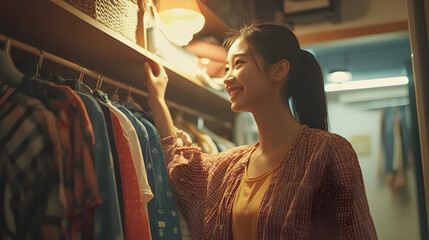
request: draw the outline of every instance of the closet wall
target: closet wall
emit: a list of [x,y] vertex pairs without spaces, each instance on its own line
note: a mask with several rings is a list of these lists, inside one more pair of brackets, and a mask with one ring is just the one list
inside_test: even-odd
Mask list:
[[[105,92],[113,94],[118,82],[123,92],[131,86],[134,94],[133,96],[140,104],[145,105],[146,98],[138,90],[146,91],[144,84],[144,76],[143,63],[149,59],[165,66],[170,80],[166,95],[167,100],[182,107],[178,109],[191,119],[196,121],[197,117],[204,117],[206,126],[221,135],[230,136],[234,116],[230,109],[230,103],[227,95],[204,86],[202,82],[155,55],[144,49],[142,14],[139,10],[139,22],[136,33],[137,42],[133,42],[123,36],[84,14],[62,0],[49,0],[37,1],[25,0],[23,1],[1,1],[0,6],[0,32],[3,36],[3,40],[8,37],[72,62],[98,73],[115,81],[110,83],[105,81],[102,88]],[[203,32],[209,34],[226,28],[204,5],[202,10],[210,20]],[[96,80],[88,77],[84,80],[89,85],[95,86]],[[79,71],[69,71],[76,79],[79,75]],[[193,112],[189,115],[185,113]]]
[[361,0],[358,2],[351,0],[342,0],[340,3],[340,22],[334,23],[328,21],[309,24],[295,25],[294,30],[302,44],[310,44],[328,41],[348,38],[375,34],[402,31],[408,31],[407,0],[393,0],[389,1],[379,0]]

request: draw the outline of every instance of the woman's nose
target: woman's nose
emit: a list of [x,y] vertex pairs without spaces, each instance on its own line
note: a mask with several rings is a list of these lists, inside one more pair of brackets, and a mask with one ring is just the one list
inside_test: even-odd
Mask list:
[[225,85],[229,85],[232,84],[233,80],[234,82],[234,79],[231,75],[227,74],[224,78],[223,82],[224,82]]

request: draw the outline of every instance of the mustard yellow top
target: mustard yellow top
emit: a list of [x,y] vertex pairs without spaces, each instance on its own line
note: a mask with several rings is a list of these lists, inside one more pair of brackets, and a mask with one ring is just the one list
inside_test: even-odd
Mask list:
[[247,165],[241,182],[238,188],[232,211],[232,228],[234,240],[255,240],[257,231],[257,219],[261,202],[271,180],[274,170],[278,167],[275,167],[257,178],[248,178],[247,169]]

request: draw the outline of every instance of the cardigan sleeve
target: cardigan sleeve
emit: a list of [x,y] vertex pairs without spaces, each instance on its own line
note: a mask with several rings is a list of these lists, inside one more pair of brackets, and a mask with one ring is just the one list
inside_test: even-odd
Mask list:
[[363,176],[359,164],[357,156],[351,145],[347,140],[340,136],[334,134],[331,144],[331,160],[329,170],[331,177],[331,181],[330,185],[334,187],[334,192],[339,195],[336,204],[335,215],[340,239],[377,239],[376,231],[374,225],[370,212],[364,186]]
[[[180,132],[176,132],[174,136],[171,136],[161,139],[166,163],[175,199],[179,204],[183,213],[187,220],[194,237],[201,233],[204,225],[204,218],[205,206],[208,193],[208,189],[218,188],[222,185],[223,177],[241,155],[243,147],[234,148],[215,154],[207,154],[202,152],[201,148],[197,147],[191,146],[191,142],[185,140],[179,136]],[[184,140],[182,143],[176,140]]]

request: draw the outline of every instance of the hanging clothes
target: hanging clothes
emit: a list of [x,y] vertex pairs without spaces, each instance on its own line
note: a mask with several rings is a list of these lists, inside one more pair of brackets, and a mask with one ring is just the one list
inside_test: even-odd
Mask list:
[[123,127],[129,138],[131,145],[130,143],[132,157],[134,161],[136,168],[138,180],[144,202],[146,203],[153,198],[153,194],[149,186],[147,179],[147,175],[145,170],[144,161],[139,141],[138,136],[135,129],[129,119],[119,110],[110,102],[107,102],[107,104],[110,109],[119,119]]
[[60,109],[64,111],[65,115],[57,116],[59,120],[59,126],[63,149],[67,149],[66,161],[64,175],[70,230],[70,239],[93,239],[93,212],[94,208],[97,204],[101,204],[94,167],[93,159],[94,145],[94,136],[91,124],[83,103],[80,99],[69,87],[56,85],[52,83],[48,83],[34,79],[35,80],[22,81],[21,86],[29,90],[32,90],[32,94],[49,106],[54,112]]
[[[83,88],[84,84],[72,79],[65,79],[57,75],[39,69],[39,79],[25,77],[16,89],[1,83],[0,104],[0,146],[7,146],[0,150],[0,190],[1,216],[6,216],[0,220],[0,239],[7,235],[12,238],[69,239],[75,240],[100,239],[183,239],[178,210],[175,203],[159,134],[154,126],[150,115],[139,112],[130,112],[135,103],[128,101],[128,108],[108,100],[107,95],[99,91],[92,92],[89,88]],[[200,138],[204,149],[212,153],[218,152],[218,147],[209,135],[201,132]],[[28,182],[15,179],[23,175],[32,180]],[[28,65],[28,72],[32,74],[34,66]]]
[[94,222],[95,226],[94,237],[95,240],[117,240],[124,239],[123,227],[120,213],[118,195],[115,177],[113,161],[105,120],[104,114],[96,100],[91,96],[79,92],[75,92],[82,100],[85,105],[90,120],[93,127],[95,143],[94,147],[94,157],[95,169],[98,185],[100,192],[101,199],[103,203],[95,208]]
[[218,135],[206,127],[205,126],[202,130],[202,132],[206,134],[213,139],[214,144],[215,143],[219,150],[219,152],[225,151],[232,148],[237,147],[236,144]]
[[[64,190],[62,172],[61,149],[56,121],[54,114],[46,108],[44,104],[37,99],[29,97],[0,81],[0,147],[0,202],[0,239],[23,239],[37,238],[44,239],[48,238],[53,239],[67,238],[66,196]],[[47,222],[42,219],[56,219],[56,221]]]
[[146,216],[145,204],[138,181],[137,172],[132,156],[129,138],[118,117],[113,111],[111,111],[112,121],[115,133],[115,136],[119,152],[118,153],[121,169],[120,167],[121,172],[123,188],[125,219],[125,235],[127,240],[142,239],[150,239],[150,233],[148,225],[148,220]]
[[164,158],[164,156],[159,134],[154,125],[148,120],[144,118],[142,114],[137,112],[133,114],[144,126],[148,132],[149,142],[149,149],[148,153],[149,157],[145,161],[147,167],[149,184],[154,192],[154,199],[148,203],[148,207],[152,234],[153,239],[182,239],[180,228],[179,220],[168,173]]
[[25,94],[36,98],[42,102],[44,106],[52,112],[55,116],[55,123],[53,126],[57,127],[59,135],[58,141],[61,147],[61,156],[59,159],[62,165],[59,171],[61,182],[65,191],[67,223],[66,230],[63,234],[71,239],[93,239],[93,210],[96,205],[101,204],[93,162],[93,153],[94,137],[91,124],[83,104],[79,97],[69,88],[28,78],[23,78],[18,89]]
[[383,112],[381,127],[381,149],[379,159],[381,169],[379,169],[379,176],[386,178],[387,183],[391,188],[394,196],[398,196],[400,190],[406,186],[406,169],[408,165],[408,154],[410,150],[408,140],[408,130],[406,119],[406,110],[405,106],[400,106],[396,107],[385,108]]
[[118,148],[115,137],[115,132],[113,126],[112,118],[112,114],[110,109],[105,102],[96,96],[94,99],[96,100],[104,115],[109,140],[111,153],[114,166],[114,171],[117,190],[118,196],[119,207],[122,225],[123,227],[123,231],[125,231],[124,202],[123,195],[121,169],[118,153]]
[[[130,229],[132,232],[125,230],[127,236],[131,236],[135,239],[139,239],[143,237],[143,239],[150,239],[148,217],[145,209],[147,208],[147,202],[153,198],[153,194],[149,186],[144,165],[144,161],[138,137],[136,130],[126,116],[111,103],[106,94],[98,90],[93,93],[98,97],[103,100],[109,108],[113,117],[114,114],[119,120],[121,127],[126,134],[126,137],[130,151],[137,177],[134,181],[137,181],[140,191],[141,201],[137,202],[137,210],[132,212],[125,210],[127,215],[134,220],[139,219],[141,221],[134,221],[130,224],[126,222],[125,224],[131,227],[135,228],[137,223],[138,229]],[[127,196],[127,198],[136,196],[138,201],[140,199],[139,195],[132,194],[134,196]],[[128,164],[128,168],[130,163],[126,162],[123,164]],[[127,221],[127,216],[125,216],[125,221]],[[127,210],[132,210],[127,207]],[[124,193],[124,199],[125,197],[125,191]],[[121,147],[126,147],[125,145]]]
[[[183,239],[177,210],[172,191],[159,135],[150,116],[142,112],[134,113],[118,103],[111,103],[102,91],[93,91],[80,82],[72,79],[65,79],[58,75],[39,69],[38,79],[25,77],[15,89],[0,82],[0,146],[7,146],[0,150],[0,205],[0,216],[6,216],[0,219],[0,238],[6,237],[22,239],[70,239],[74,240],[89,239]],[[28,74],[33,74],[34,70],[33,58],[28,60]],[[210,144],[207,148],[218,149],[211,137],[204,135]],[[134,108],[136,103],[128,100],[126,104]]]
[[219,153],[219,152],[218,148],[211,137],[204,133],[199,130],[195,127],[189,122],[181,118],[177,119],[176,119],[175,123],[176,127],[177,127],[189,134],[193,140],[193,145],[201,148],[204,153],[213,154]]
[[[124,114],[124,115],[130,122],[134,128],[136,132],[138,138],[138,142],[140,145],[135,147],[140,148],[143,158],[143,164],[144,168],[145,178],[148,179],[147,172],[147,166],[145,166],[145,162],[150,156],[148,153],[149,146],[148,135],[146,130],[142,124],[124,107],[117,102],[111,102],[111,104]],[[148,209],[148,205],[149,199],[145,204],[145,211],[148,218],[148,224],[147,226],[151,231],[150,226],[150,218]],[[151,232],[151,236],[155,236],[153,235],[157,232]],[[152,187],[149,186],[153,194],[153,192]]]

